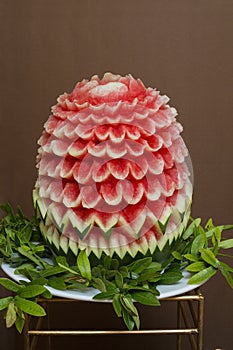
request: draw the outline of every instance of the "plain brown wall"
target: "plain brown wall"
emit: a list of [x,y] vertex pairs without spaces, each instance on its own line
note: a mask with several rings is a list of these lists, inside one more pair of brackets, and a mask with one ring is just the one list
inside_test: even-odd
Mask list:
[[[232,26],[233,4],[232,0],[146,0],[142,1],[136,0],[113,1],[109,0],[54,0],[22,1],[0,0],[0,34],[1,38],[0,87],[0,203],[10,202],[15,206],[19,203],[27,214],[33,214],[31,192],[36,177],[35,160],[37,146],[36,142],[42,130],[42,126],[50,112],[50,106],[54,104],[57,96],[65,91],[70,92],[77,80],[97,74],[101,75],[106,71],[123,74],[131,73],[136,77],[140,77],[147,86],[152,86],[171,97],[171,104],[179,110],[179,120],[184,126],[184,138],[189,148],[193,163],[195,178],[195,191],[193,209],[193,216],[202,216],[204,221],[210,216],[214,217],[216,224],[233,222],[233,197],[232,174],[233,169],[232,66],[233,51],[232,42]],[[233,294],[225,282],[218,276],[201,287],[206,299],[205,308],[205,350],[221,347],[230,350],[233,343]],[[79,346],[89,348],[93,346],[98,349],[103,347],[145,349],[175,349],[173,337],[124,338],[117,337],[92,340],[88,338],[68,339],[61,338],[54,342],[53,349],[62,349],[66,346],[75,349]],[[57,319],[67,317],[74,325],[76,321],[83,322],[89,327],[88,318],[99,324],[99,319],[108,325],[113,313],[107,306],[85,305],[82,310],[86,312],[86,316],[81,316],[79,310],[69,310],[72,314],[65,316],[65,310],[61,308],[53,310]],[[10,350],[21,349],[21,337],[17,336],[14,331],[6,331],[0,320],[0,348]],[[145,315],[145,324],[152,318],[158,324],[171,318],[169,311],[155,311],[149,308],[141,310]],[[0,289],[1,296],[5,293]]]

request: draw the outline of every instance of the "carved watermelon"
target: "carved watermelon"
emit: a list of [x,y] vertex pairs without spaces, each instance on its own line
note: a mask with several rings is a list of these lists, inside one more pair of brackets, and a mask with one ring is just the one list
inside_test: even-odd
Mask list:
[[78,83],[70,94],[63,94],[58,98],[58,102],[52,109],[52,114],[44,126],[44,130],[40,139],[37,162],[38,176],[33,195],[36,208],[41,218],[41,231],[48,242],[67,253],[71,249],[76,256],[79,250],[86,250],[87,254],[94,253],[98,258],[103,253],[111,256],[115,253],[122,259],[127,252],[133,257],[138,253],[153,254],[157,248],[162,251],[167,242],[171,243],[175,239],[180,236],[189,218],[192,193],[192,185],[188,151],[180,135],[182,127],[176,120],[177,111],[167,104],[169,100],[167,96],[161,96],[156,89],[146,88],[141,81],[129,75],[125,77],[106,73],[101,80],[98,76],[93,76],[90,81],[84,80]]

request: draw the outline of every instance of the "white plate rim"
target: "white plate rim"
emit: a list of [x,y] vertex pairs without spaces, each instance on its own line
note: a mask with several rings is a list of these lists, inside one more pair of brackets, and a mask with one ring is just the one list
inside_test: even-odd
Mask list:
[[[178,283],[167,285],[159,285],[157,288],[160,293],[158,299],[162,299],[166,298],[173,297],[189,292],[201,286],[204,282],[200,284],[188,284],[188,281],[192,275],[185,270],[182,271],[183,277]],[[66,291],[56,289],[48,286],[46,287],[51,293],[54,297],[64,298],[82,301],[101,302],[111,302],[111,300],[98,300],[92,299],[96,294],[100,293],[99,290],[92,288],[88,288],[82,291],[76,290],[64,290]],[[15,275],[15,268],[9,267],[11,266],[3,261],[1,267],[5,274],[18,283],[20,280],[29,281],[27,278],[21,275]]]

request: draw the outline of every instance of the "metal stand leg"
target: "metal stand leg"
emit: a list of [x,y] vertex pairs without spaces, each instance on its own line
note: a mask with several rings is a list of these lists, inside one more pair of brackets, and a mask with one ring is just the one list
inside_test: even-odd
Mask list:
[[47,310],[47,330],[41,330],[42,318],[37,319],[37,320],[34,330],[32,326],[32,317],[26,316],[24,334],[24,346],[25,350],[36,350],[37,342],[39,336],[47,336],[48,344],[48,350],[52,350],[52,336],[85,336],[101,335],[103,336],[120,334],[123,335],[134,334],[143,335],[152,334],[157,335],[161,334],[166,335],[173,334],[177,334],[177,350],[182,350],[182,335],[188,335],[191,350],[203,350],[203,338],[204,298],[199,291],[195,291],[192,295],[188,294],[176,297],[165,298],[161,300],[161,304],[168,301],[173,301],[177,302],[177,324],[175,329],[161,329],[135,330],[131,331],[125,330],[52,330],[50,320],[49,304],[53,302],[57,303],[78,302],[74,300],[54,298],[52,299],[43,299],[39,300]]
[[198,350],[203,350],[203,337],[204,319],[204,298],[199,292],[199,297],[200,297],[198,305]]
[[[181,330],[182,324],[181,316],[182,317],[181,311],[181,307],[180,303],[182,302],[178,301],[177,302],[177,328]],[[182,335],[178,333],[177,336],[177,350],[181,350],[182,340]]]

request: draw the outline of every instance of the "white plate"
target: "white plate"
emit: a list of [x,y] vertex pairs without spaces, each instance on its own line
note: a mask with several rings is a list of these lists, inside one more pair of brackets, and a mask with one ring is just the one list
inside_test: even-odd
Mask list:
[[[189,285],[188,281],[191,276],[191,274],[185,270],[183,272],[183,277],[180,281],[175,284],[169,285],[159,285],[157,288],[160,293],[159,299],[180,295],[188,292],[200,286],[195,284]],[[84,291],[74,290],[69,290],[63,291],[55,289],[51,287],[45,287],[50,291],[53,296],[84,301],[92,301],[99,302],[99,300],[93,300],[94,296],[100,292],[93,288],[88,288]],[[15,269],[11,267],[6,263],[2,263],[2,268],[5,273],[14,280],[18,282],[21,280],[29,281],[26,277],[19,275],[14,274]],[[110,300],[106,300],[103,302],[110,302]]]

